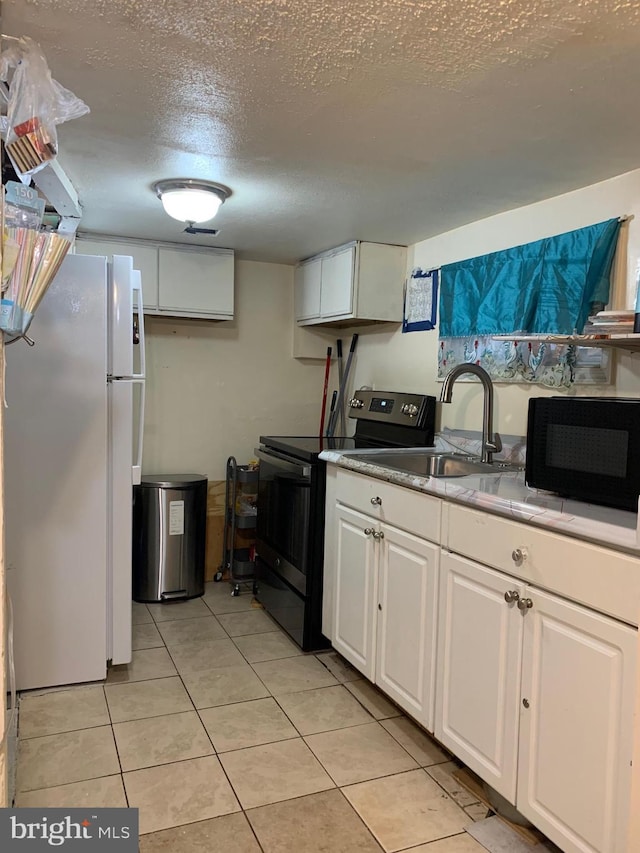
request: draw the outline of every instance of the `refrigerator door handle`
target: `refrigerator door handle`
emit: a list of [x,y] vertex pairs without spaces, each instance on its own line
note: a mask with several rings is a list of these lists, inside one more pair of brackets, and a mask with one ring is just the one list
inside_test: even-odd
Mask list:
[[145,327],[141,275],[140,271],[134,269],[132,276],[132,288],[135,299],[138,318],[140,366],[140,372],[132,375],[133,379],[144,380],[146,376],[146,360]]
[[133,286],[135,277],[133,273],[133,259],[128,256],[114,255],[110,267],[109,296],[109,337],[108,348],[109,356],[107,374],[116,377],[130,377],[133,373],[133,352],[134,348],[132,331],[133,309]]
[[133,378],[131,384],[140,384],[140,389],[138,419],[138,432],[136,460],[132,466],[132,485],[139,485],[141,481],[141,477],[143,446],[144,423],[146,396],[146,384],[144,379]]

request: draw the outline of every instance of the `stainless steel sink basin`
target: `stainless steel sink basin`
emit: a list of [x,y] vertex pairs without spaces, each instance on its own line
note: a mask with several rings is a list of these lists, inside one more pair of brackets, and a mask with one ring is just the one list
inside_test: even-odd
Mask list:
[[391,452],[371,454],[350,454],[351,458],[400,471],[425,477],[460,477],[472,474],[498,474],[521,469],[517,466],[501,462],[483,463],[476,457],[453,453],[433,453],[426,450],[414,453]]

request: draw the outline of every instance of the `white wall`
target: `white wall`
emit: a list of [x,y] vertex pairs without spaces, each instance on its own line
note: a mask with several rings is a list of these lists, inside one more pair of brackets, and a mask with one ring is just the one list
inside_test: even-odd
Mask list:
[[[612,308],[633,307],[635,296],[635,272],[640,253],[640,169],[601,183],[476,222],[418,243],[409,254],[409,267],[435,268],[447,263],[499,250],[592,224],[617,216],[627,215],[633,217],[622,226],[618,254],[615,263]],[[354,388],[366,383],[382,390],[402,390],[439,395],[440,386],[437,380],[437,331],[402,334],[400,330],[386,331],[371,326],[358,343]],[[539,386],[497,384],[496,389],[496,427],[500,432],[521,435],[526,431],[527,400],[529,396],[559,393]],[[478,384],[457,384],[451,405],[441,407],[442,426],[476,429],[481,427],[482,395]],[[629,355],[617,352],[614,361],[614,386],[577,386],[567,393],[630,396],[640,396],[640,354]]]
[[250,459],[261,434],[314,434],[318,428],[323,378],[322,364],[317,361],[305,362],[292,358],[293,314],[293,266],[236,260],[235,301],[235,320],[220,322],[147,318],[147,408],[145,422],[144,473],[202,473],[215,480],[224,480],[226,458],[233,454],[241,465]]

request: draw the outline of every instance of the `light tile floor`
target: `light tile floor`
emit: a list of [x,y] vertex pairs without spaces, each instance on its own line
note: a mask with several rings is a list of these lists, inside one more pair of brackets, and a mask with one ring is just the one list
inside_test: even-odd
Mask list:
[[140,808],[141,853],[220,851],[227,853],[375,853],[405,851],[432,853],[487,853],[464,829],[487,814],[485,809],[450,776],[456,765],[445,751],[333,651],[304,656],[266,613],[253,607],[250,594],[231,598],[228,584],[208,584],[204,597],[190,602],[147,606],[134,603],[134,652],[132,665],[112,668],[105,684],[26,693],[21,696],[16,806],[130,806]]

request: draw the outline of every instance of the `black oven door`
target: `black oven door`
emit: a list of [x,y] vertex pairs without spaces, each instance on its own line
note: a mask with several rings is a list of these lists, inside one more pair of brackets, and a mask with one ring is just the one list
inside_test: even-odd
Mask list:
[[303,595],[307,595],[307,580],[310,564],[310,533],[309,528],[311,509],[312,465],[294,459],[259,450],[257,454],[260,462],[257,527],[257,549],[260,556],[290,584]]

